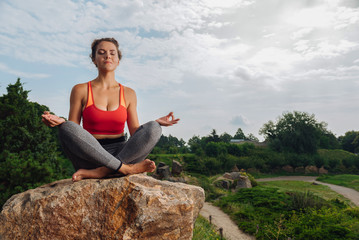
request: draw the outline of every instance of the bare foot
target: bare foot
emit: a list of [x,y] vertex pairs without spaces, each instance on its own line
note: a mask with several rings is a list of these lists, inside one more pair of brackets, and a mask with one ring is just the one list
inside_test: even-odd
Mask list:
[[80,169],[76,172],[73,174],[72,179],[73,182],[81,181],[83,179],[97,179],[102,178],[106,176],[112,172],[112,170],[105,167],[98,167],[100,168],[93,169],[87,170],[89,169]]
[[152,172],[155,170],[156,166],[154,162],[149,159],[145,159],[144,161],[134,164],[123,164],[121,168],[120,167],[119,172],[124,174],[127,175],[135,174],[140,173],[148,172]]

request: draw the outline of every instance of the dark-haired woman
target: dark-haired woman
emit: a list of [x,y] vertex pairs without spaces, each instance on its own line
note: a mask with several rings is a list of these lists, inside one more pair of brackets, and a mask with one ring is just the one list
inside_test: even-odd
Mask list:
[[[42,121],[47,125],[53,127],[58,125],[60,141],[66,154],[72,162],[76,171],[72,177],[73,181],[78,181],[87,178],[102,178],[115,173],[120,173],[126,175],[154,171],[156,166],[154,162],[146,158],[159,140],[162,131],[161,126],[171,126],[180,120],[175,118],[172,112],[165,116],[140,126],[137,113],[137,98],[134,90],[118,83],[115,79],[115,71],[122,57],[118,43],[113,37],[93,40],[91,57],[98,70],[98,76],[90,82],[75,85],[72,90],[70,100],[70,109],[68,121],[64,119],[46,112],[42,116]],[[126,121],[131,136],[127,142],[124,136],[124,129]],[[82,118],[83,127],[79,126]]]

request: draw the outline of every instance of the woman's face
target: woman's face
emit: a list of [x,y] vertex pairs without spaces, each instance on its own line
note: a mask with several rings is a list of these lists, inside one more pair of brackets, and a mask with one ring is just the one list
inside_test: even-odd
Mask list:
[[111,42],[103,41],[98,44],[95,57],[94,62],[98,69],[104,70],[111,71],[115,70],[119,64],[119,58],[116,46]]

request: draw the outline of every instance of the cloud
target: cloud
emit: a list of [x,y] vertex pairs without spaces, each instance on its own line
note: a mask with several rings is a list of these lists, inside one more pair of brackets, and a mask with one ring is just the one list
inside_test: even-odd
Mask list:
[[230,122],[232,125],[241,126],[246,126],[250,124],[249,120],[246,118],[240,115],[238,116],[234,116]]
[[[174,131],[191,136],[205,125],[207,129],[218,128],[219,123],[230,121],[226,130],[224,125],[219,131],[233,132],[236,124],[246,126],[249,132],[255,132],[263,123],[263,119],[273,119],[284,111],[295,108],[316,113],[328,108],[325,102],[336,103],[342,110],[344,105],[358,107],[354,92],[358,90],[358,73],[359,30],[357,26],[359,15],[358,5],[353,1],[335,1],[331,0],[301,1],[270,0],[266,1],[211,0],[155,1],[125,0],[121,1],[103,0],[65,0],[60,2],[39,0],[29,1],[14,0],[0,2],[0,62],[0,71],[30,78],[50,77],[41,73],[43,68],[55,70],[52,79],[59,78],[70,85],[77,81],[85,81],[97,73],[88,56],[90,52],[89,46],[94,38],[113,36],[119,41],[124,57],[116,74],[118,80],[138,91],[140,112],[146,119],[158,112],[165,112],[170,109],[180,113],[184,127]],[[4,59],[17,62],[16,69]],[[36,66],[31,74],[27,65]],[[64,68],[68,73],[65,77],[61,73]],[[76,76],[70,79],[74,71]]]
[[16,70],[10,68],[6,65],[0,62],[0,70],[9,74],[14,75],[17,77],[24,78],[30,78],[32,79],[47,78],[51,76],[47,74],[37,73],[32,73],[24,72]]

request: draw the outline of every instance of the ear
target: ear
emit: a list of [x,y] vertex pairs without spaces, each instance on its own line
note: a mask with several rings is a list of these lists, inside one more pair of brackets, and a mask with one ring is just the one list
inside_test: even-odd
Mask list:
[[94,60],[92,60],[93,64],[97,67],[98,67]]

